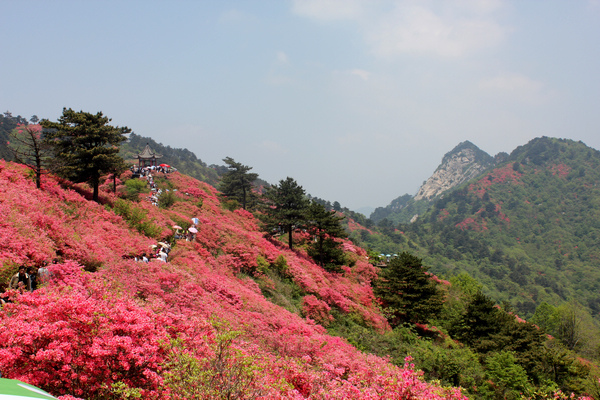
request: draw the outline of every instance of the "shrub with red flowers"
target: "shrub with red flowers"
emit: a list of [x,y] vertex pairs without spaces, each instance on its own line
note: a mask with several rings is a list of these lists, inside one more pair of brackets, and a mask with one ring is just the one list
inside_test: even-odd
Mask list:
[[[132,398],[157,399],[189,398],[177,376],[201,383],[203,396],[225,388],[237,398],[292,399],[312,398],[325,399],[464,398],[458,389],[444,389],[424,381],[411,365],[401,369],[378,357],[363,354],[341,338],[329,336],[321,324],[331,320],[330,310],[351,314],[382,332],[390,328],[376,306],[370,284],[378,270],[367,262],[365,252],[348,242],[343,243],[348,263],[340,273],[329,273],[313,263],[303,250],[291,251],[278,241],[265,239],[251,213],[223,209],[216,189],[178,173],[169,174],[168,181],[177,191],[178,201],[169,208],[158,208],[145,201],[129,205],[143,210],[143,220],[159,227],[154,238],[114,211],[119,202],[105,192],[106,207],[87,200],[66,182],[44,175],[38,191],[22,166],[0,161],[0,269],[8,274],[14,271],[15,263],[33,265],[59,257],[61,262],[49,268],[53,275],[49,284],[31,294],[12,294],[14,302],[0,312],[0,369],[5,377],[23,380],[70,399],[69,395],[90,399]],[[304,292],[302,311],[309,319],[290,312],[265,298],[256,282],[266,270],[277,269]],[[148,252],[157,239],[173,240],[167,261],[136,262],[123,257]],[[198,218],[196,238],[192,241],[173,241],[174,225],[191,224],[191,218]],[[228,327],[225,331],[214,321],[224,321]]]
[[120,384],[139,391],[146,399],[158,398],[158,391],[161,387],[160,365],[164,358],[164,348],[169,336],[165,328],[168,324],[168,319],[144,309],[125,299],[107,298],[103,292],[87,293],[67,288],[60,290],[53,288],[57,291],[39,291],[14,298],[14,303],[5,304],[5,312],[0,314],[0,368],[7,377],[28,382],[55,394],[72,394],[90,399],[104,399],[117,398],[113,393],[113,385]]

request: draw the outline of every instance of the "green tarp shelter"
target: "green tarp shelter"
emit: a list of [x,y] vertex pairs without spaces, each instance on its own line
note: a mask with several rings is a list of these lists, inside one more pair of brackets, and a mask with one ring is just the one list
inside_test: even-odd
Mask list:
[[50,399],[58,399],[43,390],[36,387],[17,380],[0,378],[0,400],[27,400]]

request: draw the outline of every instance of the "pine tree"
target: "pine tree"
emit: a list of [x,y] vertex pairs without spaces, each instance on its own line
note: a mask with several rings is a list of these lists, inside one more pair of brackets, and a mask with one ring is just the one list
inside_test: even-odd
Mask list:
[[293,250],[293,241],[292,237],[293,231],[302,227],[306,219],[306,212],[308,205],[308,201],[305,195],[305,190],[293,179],[289,177],[285,180],[281,180],[279,184],[268,189],[264,197],[266,201],[263,217],[264,229],[271,235],[275,234],[281,231],[288,233],[288,240],[289,248]]
[[55,123],[45,119],[40,123],[45,129],[44,141],[54,147],[55,159],[54,170],[58,175],[76,182],[87,182],[93,187],[93,200],[98,202],[98,190],[100,178],[103,174],[112,172],[117,164],[123,163],[118,154],[120,144],[126,140],[125,134],[132,131],[126,127],[114,127],[108,124],[111,120],[100,112],[93,114],[81,111],[77,112],[64,108],[62,116]]
[[245,210],[253,204],[257,197],[253,191],[252,192],[253,183],[258,177],[258,173],[249,173],[248,171],[253,168],[242,164],[227,156],[223,161],[227,164],[228,172],[222,176],[219,184],[219,188],[224,195],[231,199],[237,200]]
[[503,330],[506,323],[505,313],[500,309],[496,307],[494,302],[479,290],[471,299],[467,306],[465,311],[458,324],[452,327],[450,333],[453,337],[470,346],[478,352],[484,353],[495,350],[499,344],[497,335]]
[[427,273],[428,268],[423,266],[421,259],[406,252],[403,252],[389,262],[387,266],[381,269],[378,279],[374,283],[374,293],[391,312],[390,323],[395,326],[403,322],[424,323],[441,312],[442,304],[442,295],[438,290],[436,284]]
[[334,239],[339,238],[344,238],[348,236],[340,223],[344,218],[337,215],[336,211],[329,211],[322,205],[312,200],[307,211],[307,231],[316,239],[308,245],[308,253],[320,266],[331,271],[339,271],[339,266],[343,264],[343,250],[341,249],[342,243]]

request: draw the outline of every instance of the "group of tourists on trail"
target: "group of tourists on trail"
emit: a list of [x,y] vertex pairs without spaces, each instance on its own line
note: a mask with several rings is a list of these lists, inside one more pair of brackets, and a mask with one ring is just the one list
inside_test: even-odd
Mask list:
[[[168,261],[168,256],[171,250],[171,245],[165,241],[160,241],[149,247],[152,249],[139,255],[129,257],[125,256],[122,258],[131,259],[137,262],[148,262],[152,260],[156,260],[166,262]],[[187,231],[184,231],[182,227],[177,225],[172,225],[175,232],[173,236],[174,240],[182,240],[191,241],[195,240],[198,231],[197,226],[199,223],[199,218],[191,218],[193,225],[189,227]]]
[[[49,262],[45,261],[38,266],[29,266],[21,265],[18,270],[11,278],[9,283],[0,283],[0,301],[2,305],[6,301],[1,295],[8,290],[17,290],[22,293],[27,292],[32,292],[49,281],[51,274],[47,267]],[[152,176],[152,172],[156,172],[169,173],[177,170],[167,165],[162,163],[160,166],[138,167],[134,165],[130,168],[135,177],[146,179],[152,193],[148,199],[154,205],[158,206],[158,200],[163,191],[157,187]],[[123,259],[132,259],[138,262],[149,262],[153,260],[164,262],[168,262],[168,256],[171,250],[171,245],[163,241],[151,246],[150,250],[139,255],[131,256],[123,256]],[[191,241],[195,240],[198,231],[196,226],[200,223],[198,218],[192,218],[192,225],[186,230],[176,224],[173,227],[175,231],[174,236],[174,240],[182,240]],[[53,265],[59,262],[59,258],[54,258],[52,261]]]
[[133,165],[130,167],[130,171],[133,173],[134,177],[145,177],[153,171],[167,173],[171,172],[176,171],[176,168],[170,166],[165,164],[162,164],[158,166],[152,166],[140,167]]
[[151,195],[146,198],[149,201],[155,206],[159,206],[159,199],[164,190],[158,188],[153,178],[152,172],[159,172],[167,174],[171,172],[177,170],[165,164],[161,164],[160,166],[151,166],[140,168],[133,165],[130,169],[133,173],[133,178],[138,177],[142,179],[146,179],[148,185],[151,191]]

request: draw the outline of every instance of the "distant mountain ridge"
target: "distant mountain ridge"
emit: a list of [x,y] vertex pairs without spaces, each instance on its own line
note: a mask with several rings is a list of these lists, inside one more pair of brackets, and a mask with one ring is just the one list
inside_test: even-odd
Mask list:
[[[417,201],[409,195],[401,196],[385,209],[377,209],[374,214],[388,211],[386,220],[376,221],[379,231],[388,236],[387,242],[371,234],[354,235],[360,245],[387,253],[406,251],[414,252],[424,259],[434,273],[448,277],[466,272],[484,285],[485,292],[498,302],[508,301],[522,317],[530,318],[542,302],[555,305],[574,300],[598,321],[600,317],[600,300],[597,294],[600,289],[600,160],[600,152],[574,140],[540,137],[516,148],[510,155],[504,154],[495,157],[494,163],[476,176],[438,194],[430,201],[424,199]],[[415,211],[419,211],[419,217],[408,222]],[[445,161],[457,158],[451,154]]]
[[422,185],[415,196],[406,194],[394,199],[387,207],[379,207],[369,216],[375,223],[385,218],[395,223],[405,223],[413,221],[429,207],[431,201],[463,183],[478,176],[501,161],[506,159],[507,155],[503,154],[493,157],[469,141],[463,141],[452,150],[445,154],[440,164],[434,172]]
[[433,174],[420,188],[414,199],[415,201],[422,200],[431,200],[436,197],[468,180],[480,175],[481,173],[495,164],[494,158],[469,141],[465,141],[458,145],[444,156],[440,165]]

